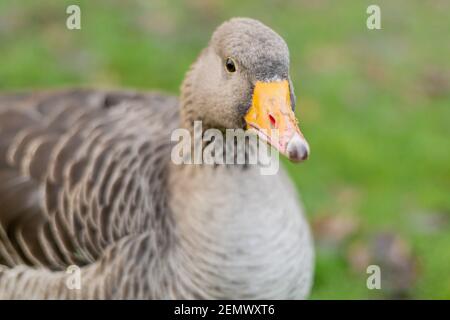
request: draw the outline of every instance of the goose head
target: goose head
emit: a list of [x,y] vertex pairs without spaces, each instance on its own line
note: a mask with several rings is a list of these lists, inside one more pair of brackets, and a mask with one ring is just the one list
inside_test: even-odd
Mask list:
[[195,121],[202,121],[203,128],[230,129],[242,129],[252,131],[292,161],[297,162],[305,160],[309,153],[309,146],[300,130],[294,113],[296,100],[289,72],[289,50],[284,40],[273,30],[256,20],[245,18],[234,18],[220,25],[213,34],[208,46],[203,51],[188,72],[181,88],[182,109],[181,114],[184,121],[190,125]]

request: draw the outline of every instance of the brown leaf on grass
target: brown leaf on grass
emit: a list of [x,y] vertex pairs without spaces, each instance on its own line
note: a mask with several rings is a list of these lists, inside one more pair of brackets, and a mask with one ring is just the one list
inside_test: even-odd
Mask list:
[[423,73],[420,80],[420,84],[424,91],[427,96],[434,99],[442,98],[450,94],[450,77],[449,73],[444,70],[435,67],[431,67],[426,70]]
[[369,80],[378,84],[386,84],[387,81],[389,77],[388,73],[388,69],[386,65],[380,60],[373,57],[369,57],[367,62],[363,64],[362,68],[363,68],[364,73]]
[[200,20],[207,22],[213,22],[219,20],[220,16],[223,11],[224,3],[220,1],[206,0],[190,0],[186,2],[187,5]]
[[366,271],[367,267],[371,264],[371,255],[368,245],[360,241],[355,242],[350,244],[347,250],[347,260],[352,270],[358,273],[362,273]]
[[342,213],[348,212],[352,212],[356,211],[355,208],[359,206],[361,199],[361,194],[360,190],[352,186],[345,186],[337,188],[334,192],[334,196],[336,204],[337,212]]
[[348,58],[348,53],[346,52],[346,48],[336,45],[331,44],[324,46],[318,46],[311,49],[306,52],[305,55],[306,64],[316,73],[322,73],[331,74],[335,72],[340,69],[342,69],[352,63]]
[[11,4],[8,8],[0,13],[0,36],[5,35],[12,34],[20,29],[22,29],[26,22],[26,17],[17,5]]
[[359,221],[355,216],[351,215],[331,215],[319,217],[314,220],[312,225],[314,234],[317,241],[327,244],[339,245],[348,238],[355,233],[359,226]]
[[390,292],[390,296],[395,298],[406,297],[417,279],[418,269],[418,263],[417,258],[413,255],[412,250],[406,240],[392,233],[383,233],[376,236],[373,244],[374,252],[374,259],[376,264],[380,265],[384,279],[385,286]]
[[408,221],[414,231],[424,234],[433,234],[445,231],[450,228],[450,214],[443,212],[411,212],[407,214],[408,216]]
[[140,2],[138,5],[138,11],[134,20],[138,28],[156,35],[169,37],[174,34],[177,28],[177,18],[173,11],[170,8],[167,3],[161,0],[156,1],[145,2]]
[[358,273],[363,273],[369,265],[379,265],[381,272],[381,281],[382,291],[387,298],[406,298],[410,297],[410,292],[416,281],[418,276],[418,260],[407,241],[399,235],[389,232],[384,232],[376,235],[369,241],[365,243],[361,242],[356,242],[350,245],[347,251],[347,260],[352,270]]
[[360,227],[360,220],[357,213],[361,198],[361,194],[360,190],[352,186],[338,186],[332,190],[333,200],[328,206],[322,209],[325,214],[318,215],[313,221],[312,226],[315,238],[321,244],[336,246],[340,245],[346,240],[357,232]]

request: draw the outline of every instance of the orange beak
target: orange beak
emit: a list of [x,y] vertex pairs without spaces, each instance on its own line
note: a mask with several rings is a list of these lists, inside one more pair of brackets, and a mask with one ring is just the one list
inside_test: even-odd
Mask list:
[[298,162],[306,160],[309,154],[309,146],[299,128],[297,120],[291,106],[290,93],[289,84],[287,80],[276,82],[256,82],[253,94],[252,105],[244,118],[247,124],[247,129],[255,131],[259,137],[274,147],[281,153],[288,157],[291,161]]

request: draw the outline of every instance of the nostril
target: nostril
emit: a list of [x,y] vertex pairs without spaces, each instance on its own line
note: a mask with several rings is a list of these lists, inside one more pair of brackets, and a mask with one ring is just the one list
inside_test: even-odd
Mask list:
[[270,115],[269,113],[269,118],[272,128],[276,128],[276,120],[271,113]]

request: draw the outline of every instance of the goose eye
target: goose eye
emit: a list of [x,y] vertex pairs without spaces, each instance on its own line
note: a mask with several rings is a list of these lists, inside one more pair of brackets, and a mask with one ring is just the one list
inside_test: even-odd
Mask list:
[[225,62],[225,65],[228,72],[232,73],[236,72],[236,67],[235,63],[232,58],[227,58]]

